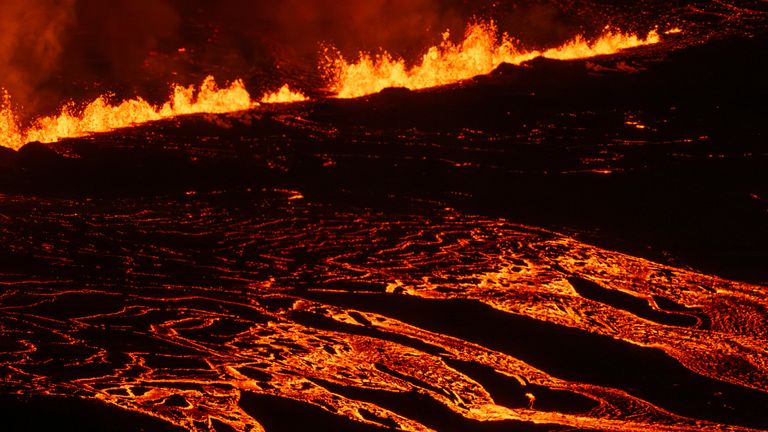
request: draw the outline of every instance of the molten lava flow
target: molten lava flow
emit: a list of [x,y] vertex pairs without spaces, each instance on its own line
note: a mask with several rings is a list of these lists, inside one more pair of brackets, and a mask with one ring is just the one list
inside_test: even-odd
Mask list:
[[502,63],[519,64],[540,56],[563,60],[583,58],[614,53],[620,50],[660,42],[659,34],[654,30],[644,39],[637,36],[608,30],[596,40],[589,41],[580,36],[559,47],[543,51],[529,51],[520,49],[512,38],[506,33],[500,35],[494,22],[471,24],[467,30],[463,41],[457,44],[450,41],[448,32],[444,33],[442,43],[429,49],[418,64],[409,68],[403,59],[394,57],[386,52],[376,56],[362,53],[356,62],[350,63],[339,54],[332,52],[326,53],[326,63],[323,67],[331,83],[331,88],[341,98],[353,98],[375,93],[389,87],[403,87],[411,89],[420,89],[453,83],[490,72]]
[[23,141],[22,137],[23,135],[19,128],[17,117],[11,108],[11,97],[7,92],[3,92],[2,97],[2,101],[0,104],[0,146],[15,148],[19,147],[19,141]]
[[31,141],[54,142],[64,138],[83,136],[91,133],[107,131],[132,125],[182,115],[201,113],[222,113],[246,110],[256,105],[246,89],[242,80],[236,80],[226,88],[219,88],[213,77],[208,76],[199,88],[175,85],[170,98],[164,105],[157,107],[140,98],[125,101],[116,105],[111,104],[104,95],[91,102],[79,115],[72,104],[65,106],[58,115],[36,119],[26,131],[20,127],[18,120],[11,107],[10,97],[6,94],[0,109],[0,145],[16,149]]
[[299,92],[293,90],[286,84],[278,90],[272,93],[265,94],[261,99],[261,103],[284,103],[301,102],[309,99],[303,94]]

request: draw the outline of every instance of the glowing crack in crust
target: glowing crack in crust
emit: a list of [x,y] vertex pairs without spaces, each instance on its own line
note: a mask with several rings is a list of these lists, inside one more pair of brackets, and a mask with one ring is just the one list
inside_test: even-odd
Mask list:
[[[466,422],[525,421],[603,430],[722,430],[723,424],[685,418],[663,407],[670,402],[620,383],[616,385],[568,378],[568,363],[548,364],[527,351],[564,343],[599,343],[582,349],[587,353],[605,343],[629,351],[652,347],[683,363],[675,374],[696,373],[746,388],[765,389],[768,385],[765,314],[768,304],[758,287],[674,268],[591,246],[558,234],[480,217],[469,217],[449,212],[436,217],[410,216],[395,221],[379,214],[334,213],[308,218],[296,200],[267,204],[279,214],[257,218],[199,202],[100,202],[32,201],[30,214],[1,225],[0,240],[8,247],[33,254],[50,276],[0,275],[0,327],[6,348],[0,355],[3,387],[12,394],[79,395],[159,418],[189,430],[205,431],[217,420],[239,431],[264,430],[243,400],[256,393],[313,405],[354,422],[418,431],[440,429],[425,418],[403,412],[397,403],[428,400]],[[537,343],[526,348],[498,345],[482,323],[475,329],[448,325],[463,315],[475,320],[508,320],[514,331],[506,335],[526,347],[526,322],[537,323]],[[19,234],[22,225],[39,233],[52,232],[44,245]],[[80,226],[88,226],[94,249],[78,240]],[[95,254],[112,264],[80,269]],[[205,274],[206,284],[186,283],[181,275]],[[492,384],[500,379],[511,394],[504,396]],[[26,205],[17,198],[8,198],[3,206]],[[561,331],[568,339],[551,339]],[[739,368],[721,368],[738,361]]]

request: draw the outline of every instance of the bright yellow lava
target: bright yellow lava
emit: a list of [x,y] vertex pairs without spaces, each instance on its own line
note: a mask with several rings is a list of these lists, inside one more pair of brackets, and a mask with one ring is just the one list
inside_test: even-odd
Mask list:
[[[39,118],[27,129],[22,128],[12,108],[10,97],[5,93],[0,109],[0,146],[18,149],[28,142],[37,141],[46,143],[55,142],[61,139],[83,136],[92,133],[103,132],[138,124],[190,114],[207,113],[224,113],[246,110],[258,105],[251,97],[242,80],[236,80],[226,87],[219,87],[212,76],[208,76],[199,88],[175,85],[168,101],[161,106],[154,106],[140,97],[122,102],[116,105],[110,103],[107,97],[101,95],[77,114],[73,104],[65,105],[57,115]],[[276,103],[293,102],[306,99],[301,93],[294,92],[285,86],[278,91],[264,96],[263,102]]]
[[278,90],[272,93],[269,93],[263,96],[260,103],[267,103],[271,104],[278,103],[284,103],[301,102],[309,99],[303,94],[299,92],[293,90],[286,84]]
[[450,84],[488,73],[503,63],[519,64],[541,56],[553,59],[566,60],[584,58],[615,53],[624,49],[657,43],[661,40],[657,31],[652,31],[645,38],[608,29],[596,40],[591,41],[579,36],[557,48],[541,51],[530,51],[519,48],[516,42],[506,33],[500,34],[494,22],[481,22],[468,26],[463,41],[456,43],[450,41],[450,33],[444,33],[442,43],[428,49],[419,63],[411,67],[402,59],[385,52],[375,56],[361,53],[356,61],[350,62],[334,51],[327,54],[324,69],[331,82],[331,89],[341,98],[354,98],[376,93],[388,87],[403,87],[411,89],[420,89]]
[[[448,32],[444,33],[442,43],[429,49],[423,56],[420,63],[410,68],[403,59],[394,57],[386,52],[376,56],[362,53],[356,62],[349,62],[338,54],[327,54],[323,68],[329,80],[331,89],[340,98],[353,98],[376,93],[388,87],[403,87],[411,89],[420,89],[450,84],[488,73],[503,63],[519,64],[540,56],[562,60],[584,58],[615,53],[623,49],[657,43],[660,39],[658,32],[652,31],[644,38],[607,29],[603,35],[591,41],[579,36],[557,48],[540,51],[521,50],[507,33],[500,34],[494,22],[482,22],[468,26],[463,42],[451,43]],[[0,146],[18,149],[28,142],[37,141],[48,143],[67,138],[78,137],[186,114],[235,112],[249,109],[259,105],[249,94],[242,80],[236,80],[227,87],[219,88],[213,77],[208,76],[199,87],[174,85],[169,100],[161,106],[155,106],[139,97],[113,105],[106,96],[100,96],[79,112],[72,103],[64,106],[57,115],[35,119],[28,128],[23,128],[12,107],[10,95],[4,94],[0,103]],[[274,92],[266,94],[260,99],[261,103],[285,103],[305,101],[307,97],[286,85]]]

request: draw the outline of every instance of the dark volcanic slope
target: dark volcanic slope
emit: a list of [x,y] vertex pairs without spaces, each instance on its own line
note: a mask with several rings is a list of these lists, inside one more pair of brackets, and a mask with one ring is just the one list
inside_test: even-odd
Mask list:
[[735,278],[764,282],[764,244],[768,241],[765,137],[767,60],[760,55],[768,40],[764,34],[747,38],[733,36],[663,54],[677,42],[620,56],[570,62],[537,60],[521,68],[509,66],[460,86],[423,92],[392,90],[365,99],[349,101],[328,100],[273,110],[265,109],[233,116],[188,118],[54,145],[57,153],[39,145],[0,155],[0,188],[8,192],[117,195],[227,189],[289,188],[299,190],[311,199],[383,209],[404,208],[424,201],[540,226],[576,232],[593,242],[660,260],[669,260]]
[[[719,2],[743,27],[724,17],[712,39],[698,33],[667,36],[663,45],[616,56],[567,63],[537,60],[521,67],[508,67],[460,85],[423,92],[391,90],[358,101],[327,100],[223,116],[190,117],[51,145],[33,144],[0,154],[0,387],[3,416],[15,431],[67,427],[82,430],[297,430],[473,430],[768,430],[768,302],[766,298],[766,87],[768,38],[756,24],[761,3],[749,9]],[[75,425],[68,412],[85,418]]]

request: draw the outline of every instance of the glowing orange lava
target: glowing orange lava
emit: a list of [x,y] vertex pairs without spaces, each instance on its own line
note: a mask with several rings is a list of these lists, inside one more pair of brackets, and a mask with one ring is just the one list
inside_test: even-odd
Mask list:
[[[519,64],[540,56],[553,59],[566,60],[609,54],[625,49],[660,42],[659,32],[653,31],[644,38],[607,29],[601,37],[591,41],[579,36],[559,47],[541,51],[521,49],[507,33],[500,33],[493,21],[469,25],[462,42],[453,43],[448,32],[444,33],[442,43],[429,49],[423,56],[420,63],[410,68],[403,59],[394,57],[386,52],[376,56],[362,53],[356,62],[349,62],[337,53],[327,53],[323,69],[329,80],[331,89],[340,98],[353,98],[375,93],[389,87],[420,89],[450,84],[488,73],[503,63]],[[9,95],[4,93],[0,106],[0,146],[18,149],[28,142],[37,141],[48,143],[67,138],[78,137],[186,114],[235,112],[252,108],[260,104],[251,98],[242,80],[236,80],[227,87],[219,88],[213,77],[208,76],[199,88],[174,85],[170,99],[161,106],[155,106],[139,97],[113,105],[107,96],[100,96],[79,112],[72,103],[63,107],[57,115],[36,119],[27,129],[21,126],[18,116],[14,113]],[[260,103],[288,103],[309,100],[306,96],[285,85],[277,91],[264,95]]]
[[309,99],[303,94],[299,92],[293,90],[286,84],[278,90],[272,93],[269,93],[263,96],[260,103],[284,103],[301,102]]
[[[199,88],[175,85],[168,101],[161,106],[154,106],[140,97],[112,105],[107,96],[101,96],[86,106],[81,112],[77,112],[73,104],[65,105],[57,115],[36,119],[27,130],[22,128],[12,108],[10,97],[5,93],[0,110],[0,145],[16,149],[28,142],[37,141],[48,143],[67,138],[83,136],[92,133],[108,131],[133,125],[183,115],[202,113],[224,113],[246,110],[258,105],[250,96],[242,80],[236,80],[226,87],[220,88],[212,77],[208,76]],[[280,92],[268,96],[270,102],[286,102],[299,100],[299,95],[284,87]]]
[[488,73],[503,63],[519,64],[540,56],[553,59],[568,60],[615,53],[624,49],[657,43],[660,39],[658,32],[652,31],[644,38],[607,29],[602,36],[592,41],[579,36],[557,48],[541,51],[521,49],[507,33],[500,34],[494,22],[482,22],[468,26],[463,41],[456,43],[450,41],[450,33],[444,33],[442,43],[427,50],[418,64],[409,68],[404,59],[395,57],[386,52],[378,55],[363,54],[354,62],[349,62],[336,52],[327,53],[324,69],[331,82],[331,90],[337,93],[339,98],[353,98],[375,93],[390,87],[403,87],[411,89],[420,89],[450,84]]

